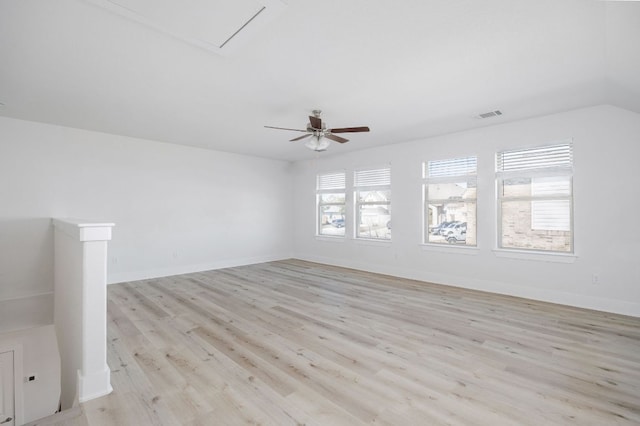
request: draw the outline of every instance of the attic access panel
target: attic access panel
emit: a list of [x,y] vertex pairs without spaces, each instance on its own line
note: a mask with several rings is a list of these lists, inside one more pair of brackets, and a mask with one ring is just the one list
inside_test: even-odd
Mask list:
[[226,54],[256,36],[260,29],[284,10],[285,4],[280,0],[86,0],[125,17],[196,46],[221,54]]

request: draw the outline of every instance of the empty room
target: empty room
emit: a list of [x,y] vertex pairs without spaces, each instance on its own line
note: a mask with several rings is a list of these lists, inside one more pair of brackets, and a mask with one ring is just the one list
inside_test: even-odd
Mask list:
[[103,425],[640,425],[640,154],[640,1],[558,0],[366,0],[313,2],[305,0],[0,0],[0,425],[98,426]]

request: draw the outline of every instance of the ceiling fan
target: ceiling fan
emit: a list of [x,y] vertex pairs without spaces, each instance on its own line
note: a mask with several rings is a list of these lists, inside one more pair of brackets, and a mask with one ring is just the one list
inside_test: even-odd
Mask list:
[[313,116],[309,116],[309,122],[305,130],[268,126],[263,126],[266,128],[302,132],[308,133],[290,140],[291,141],[296,141],[305,139],[311,137],[311,139],[305,142],[305,146],[315,151],[325,151],[328,147],[331,140],[340,143],[346,143],[348,139],[335,135],[335,133],[366,132],[370,131],[369,127],[364,126],[360,127],[337,128],[327,129],[326,124],[321,121],[321,110],[313,110]]

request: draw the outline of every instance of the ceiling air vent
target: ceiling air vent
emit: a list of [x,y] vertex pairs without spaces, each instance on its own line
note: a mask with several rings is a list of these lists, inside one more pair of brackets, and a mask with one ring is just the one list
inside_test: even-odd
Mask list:
[[500,116],[503,114],[500,110],[496,110],[488,112],[487,112],[475,115],[473,117],[477,119],[484,119],[493,117]]

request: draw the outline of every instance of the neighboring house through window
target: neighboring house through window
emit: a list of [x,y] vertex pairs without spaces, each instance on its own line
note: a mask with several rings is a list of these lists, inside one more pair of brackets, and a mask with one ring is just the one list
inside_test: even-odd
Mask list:
[[428,161],[423,164],[424,226],[424,243],[436,243],[457,244],[471,246],[476,246],[477,156],[451,159]]
[[571,142],[533,148],[502,151],[497,153],[497,172],[496,176],[498,199],[498,247],[506,249],[519,249],[569,253],[573,252],[573,203],[572,188],[573,166],[573,148]]
[[317,179],[317,190],[316,194],[317,202],[317,234],[324,236],[333,236],[344,237],[346,220],[345,213],[345,201],[346,195],[345,172],[335,172],[333,173],[318,174]]
[[384,168],[360,170],[354,172],[355,207],[356,215],[356,229],[355,234],[356,238],[387,240],[391,240],[391,171],[389,167]]

